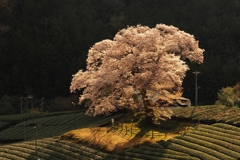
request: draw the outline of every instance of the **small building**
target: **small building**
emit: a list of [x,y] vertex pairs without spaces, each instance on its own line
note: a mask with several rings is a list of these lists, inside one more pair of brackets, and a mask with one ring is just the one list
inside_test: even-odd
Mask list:
[[173,99],[172,97],[173,103],[168,106],[184,107],[188,107],[191,106],[191,102],[190,99],[189,99],[182,97],[174,97]]

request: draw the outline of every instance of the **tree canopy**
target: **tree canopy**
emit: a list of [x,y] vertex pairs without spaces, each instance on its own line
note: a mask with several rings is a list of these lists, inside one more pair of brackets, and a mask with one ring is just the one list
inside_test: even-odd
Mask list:
[[126,108],[135,111],[139,111],[144,110],[148,116],[152,117],[155,124],[161,119],[170,118],[170,112],[163,108],[167,106],[172,101],[171,96],[182,91],[182,82],[187,70],[189,69],[184,60],[188,59],[192,62],[203,63],[203,49],[198,48],[198,41],[195,40],[194,36],[184,32],[173,26],[168,26],[164,24],[157,24],[155,28],[150,28],[146,26],[137,25],[136,27],[132,26],[121,30],[116,34],[113,40],[105,40],[95,43],[89,51],[87,61],[87,67],[86,71],[80,70],[73,77],[70,88],[71,92],[83,89],[83,92],[80,98],[80,103],[85,100],[89,100],[87,113],[92,115],[107,114],[107,115],[120,109]]

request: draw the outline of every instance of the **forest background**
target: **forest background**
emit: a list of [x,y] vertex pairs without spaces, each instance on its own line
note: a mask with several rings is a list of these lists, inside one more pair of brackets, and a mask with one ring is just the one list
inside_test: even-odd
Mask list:
[[[152,28],[159,23],[175,26],[182,30],[195,36],[199,43],[200,48],[205,49],[204,56],[204,63],[200,65],[188,63],[190,70],[188,71],[183,83],[183,96],[190,99],[194,105],[195,97],[195,75],[191,72],[198,71],[202,72],[198,75],[198,104],[213,104],[217,99],[217,93],[222,87],[233,86],[240,80],[240,0],[202,0],[200,1],[190,0],[78,0],[0,0],[0,99],[0,114],[5,114],[20,113],[20,105],[28,107],[31,106],[37,107],[45,105],[43,111],[55,111],[68,110],[73,108],[72,101],[77,102],[77,97],[70,93],[69,88],[72,77],[78,70],[86,68],[86,60],[88,51],[93,44],[105,39],[112,39],[119,30],[130,26],[139,24],[148,26]],[[33,98],[29,99],[30,94]]]

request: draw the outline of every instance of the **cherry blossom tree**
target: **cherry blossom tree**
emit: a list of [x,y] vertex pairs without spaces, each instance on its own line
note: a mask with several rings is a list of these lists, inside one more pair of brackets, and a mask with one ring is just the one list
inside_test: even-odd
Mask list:
[[94,116],[104,114],[108,115],[121,109],[126,108],[135,112],[143,112],[148,116],[152,117],[153,122],[157,123],[161,120],[167,119],[171,117],[171,112],[166,106],[172,102],[172,97],[182,91],[182,82],[187,70],[189,69],[184,60],[188,59],[192,62],[203,63],[203,54],[204,50],[199,48],[198,44],[193,35],[184,32],[173,26],[169,26],[162,24],[157,24],[155,28],[151,28],[141,25],[133,26],[120,30],[115,36],[113,40],[104,40],[94,44],[90,49],[88,54],[86,71],[80,70],[73,76],[70,88],[71,93],[77,90],[84,90],[79,99],[79,104],[86,100],[88,109],[86,113]]

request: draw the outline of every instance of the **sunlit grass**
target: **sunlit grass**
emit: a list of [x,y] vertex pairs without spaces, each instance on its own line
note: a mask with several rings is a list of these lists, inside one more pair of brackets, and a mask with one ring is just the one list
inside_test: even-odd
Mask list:
[[101,148],[108,151],[112,151],[119,145],[128,143],[129,139],[127,139],[116,134],[112,132],[108,132],[109,128],[107,127],[96,127],[92,128],[86,128],[74,130],[71,131],[66,133],[62,136],[61,135],[61,139],[65,139],[72,140],[78,142],[83,142],[88,144],[89,145]]
[[162,140],[166,141],[184,133],[187,131],[192,129],[191,124],[187,122],[180,122],[171,120],[162,123],[162,125],[157,126],[159,125],[141,124],[128,122],[119,124],[113,127],[96,127],[73,130],[64,134],[59,138],[70,140],[77,142],[84,143],[93,147],[100,148],[107,151],[116,151],[118,152],[128,148],[137,147],[147,143],[155,143]]

